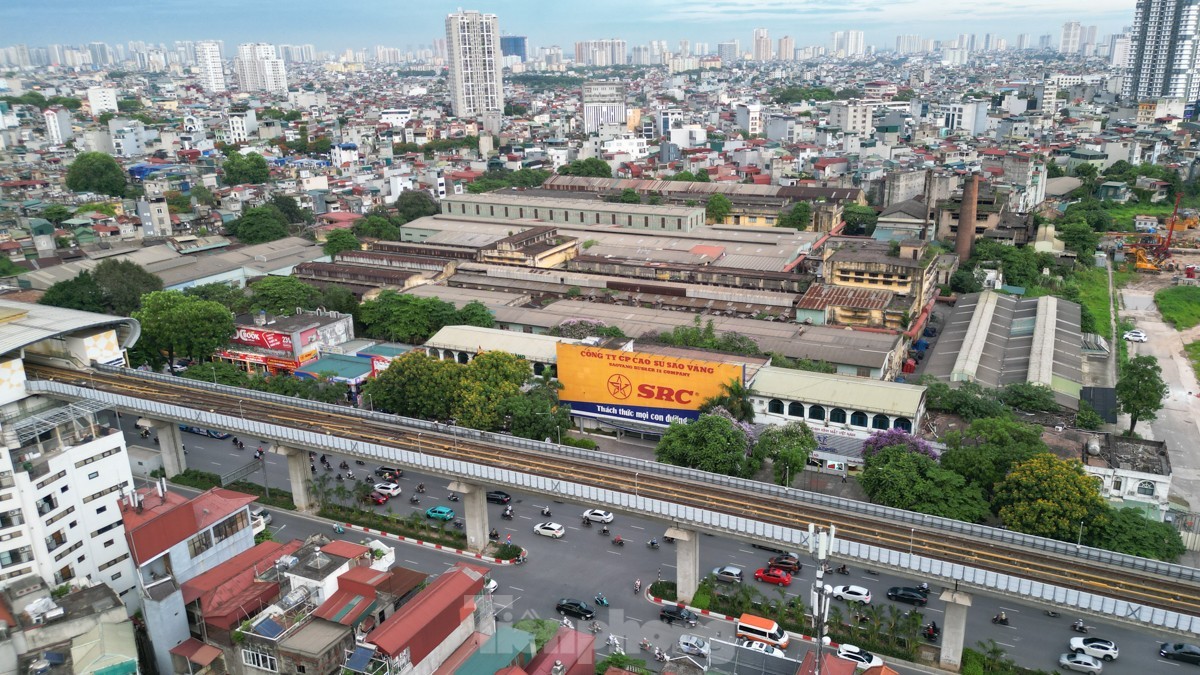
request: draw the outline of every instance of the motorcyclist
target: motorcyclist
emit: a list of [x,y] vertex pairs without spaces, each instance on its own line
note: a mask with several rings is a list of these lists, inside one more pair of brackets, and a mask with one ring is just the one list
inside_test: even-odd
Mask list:
[[849,572],[847,567],[844,563],[843,565],[839,566],[836,571],[840,574],[848,574]]
[[652,548],[656,548],[659,546],[658,542],[656,538],[652,538],[649,542],[649,546]]
[[618,545],[623,544],[623,540],[621,536],[620,535],[616,535],[613,540],[613,543]]
[[551,510],[549,506],[545,506],[541,511],[542,515],[547,517],[551,516]]
[[418,493],[424,493],[425,491],[425,487],[423,483],[419,483],[416,489]]
[[1084,623],[1082,619],[1078,619],[1073,623],[1073,628],[1078,631],[1084,627]]
[[499,534],[497,529],[493,528],[492,528],[489,533],[489,538],[493,539],[497,539],[499,538]]
[[608,535],[610,531],[607,525],[604,525],[601,530],[601,534],[606,535]]

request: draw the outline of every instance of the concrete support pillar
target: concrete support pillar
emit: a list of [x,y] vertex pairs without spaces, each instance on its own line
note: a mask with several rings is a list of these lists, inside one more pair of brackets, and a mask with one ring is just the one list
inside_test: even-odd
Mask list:
[[952,589],[946,589],[941,593],[940,598],[945,604],[944,624],[942,630],[940,665],[943,669],[958,672],[961,666],[962,653],[965,637],[966,617],[972,602],[971,596],[964,592]]
[[277,445],[272,445],[269,450],[274,453],[285,455],[287,459],[290,488],[296,509],[301,512],[308,512],[315,509],[318,505],[313,502],[310,492],[310,481],[312,476],[307,452],[294,448]]
[[699,559],[699,544],[700,534],[693,530],[687,530],[676,527],[669,527],[666,531],[665,536],[675,539],[676,557],[676,593],[678,601],[687,603],[691,601],[697,589],[700,580]]
[[460,506],[463,512],[462,516],[465,522],[465,530],[467,538],[467,550],[476,553],[481,553],[488,544],[488,523],[486,495],[487,491],[485,487],[460,481],[452,481],[448,488],[453,492],[461,494]]
[[172,421],[150,420],[152,432],[158,443],[164,471],[166,477],[170,478],[186,470],[186,459],[178,423]]

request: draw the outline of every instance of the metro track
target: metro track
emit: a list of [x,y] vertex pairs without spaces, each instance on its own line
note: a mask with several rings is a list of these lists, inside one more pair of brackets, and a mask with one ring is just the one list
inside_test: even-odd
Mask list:
[[133,374],[80,371],[26,363],[26,371],[32,376],[71,383],[112,393],[231,415],[319,432],[329,432],[339,437],[487,465],[639,495],[806,531],[809,524],[836,526],[840,538],[899,551],[911,544],[912,551],[927,557],[1193,616],[1200,616],[1200,586],[1185,581],[1003,543],[979,540],[958,534],[894,523],[885,519],[846,513],[798,501],[756,493],[752,504],[742,493],[714,484],[688,480],[510,447],[499,449],[459,437],[427,431],[418,432],[349,414],[322,411],[191,387],[188,380],[173,382],[150,381]]

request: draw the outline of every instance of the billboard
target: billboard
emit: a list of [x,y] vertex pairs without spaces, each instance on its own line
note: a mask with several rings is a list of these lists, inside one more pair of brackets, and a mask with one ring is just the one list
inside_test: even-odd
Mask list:
[[698,409],[705,400],[721,393],[722,386],[732,380],[743,381],[743,366],[735,364],[687,359],[664,355],[603,349],[588,346],[558,343],[557,348],[557,374],[561,383],[560,400],[570,405],[574,414],[629,420],[647,424],[665,426],[675,422],[698,418]]

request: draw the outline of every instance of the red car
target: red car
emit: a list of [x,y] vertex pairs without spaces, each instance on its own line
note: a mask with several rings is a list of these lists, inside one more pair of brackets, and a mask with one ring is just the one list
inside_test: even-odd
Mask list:
[[754,577],[757,581],[775,584],[781,586],[789,586],[792,580],[792,575],[786,571],[778,568],[760,568],[755,572]]
[[373,490],[365,500],[376,505],[382,505],[387,503],[389,498],[380,492]]

